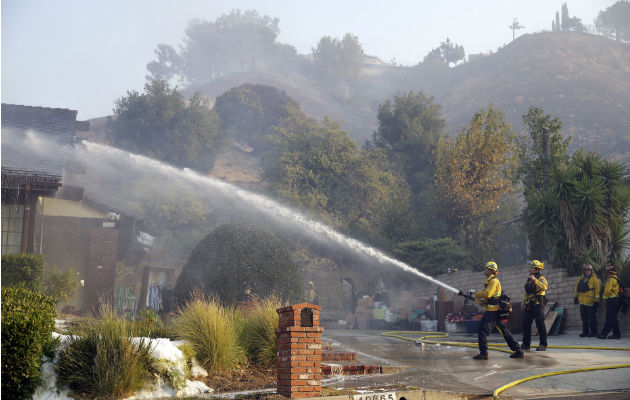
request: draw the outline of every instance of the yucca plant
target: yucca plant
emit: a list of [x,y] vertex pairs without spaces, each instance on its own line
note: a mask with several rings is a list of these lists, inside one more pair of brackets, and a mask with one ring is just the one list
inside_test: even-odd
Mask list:
[[580,274],[582,263],[588,261],[596,265],[602,266],[608,262],[615,262],[628,246],[624,225],[629,209],[629,195],[623,179],[628,170],[626,164],[606,159],[595,153],[586,153],[579,149],[565,165],[552,168],[547,186],[541,191],[532,190],[526,191],[527,206],[524,213],[529,233],[543,239],[555,265],[568,267],[570,272]]
[[175,322],[175,328],[180,337],[192,344],[196,358],[207,371],[216,371],[234,369],[246,362],[245,349],[239,344],[238,335],[236,312],[233,308],[225,307],[213,298],[207,298],[201,294],[197,293],[192,298],[178,313],[178,317]]
[[264,367],[271,367],[275,365],[277,356],[276,339],[276,331],[278,327],[279,318],[276,310],[282,306],[281,300],[274,295],[265,299],[256,299],[253,307],[243,315],[242,329],[240,334],[241,342],[246,351],[249,361],[253,364]]
[[111,307],[103,306],[100,312],[101,318],[80,328],[79,332],[62,345],[57,373],[61,384],[66,384],[81,397],[92,399],[118,399],[126,397],[141,389],[151,377],[152,360],[150,355],[151,349],[151,341],[133,339],[134,333],[132,327],[129,322],[118,317]]

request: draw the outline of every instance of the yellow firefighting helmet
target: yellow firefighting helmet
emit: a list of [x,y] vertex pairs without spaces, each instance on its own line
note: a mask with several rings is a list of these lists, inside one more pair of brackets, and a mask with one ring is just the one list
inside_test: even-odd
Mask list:
[[611,274],[609,273],[616,274],[617,272],[617,268],[615,266],[611,265],[610,265],[606,267],[605,272]]
[[539,270],[543,270],[544,268],[544,263],[539,261],[540,260],[534,260],[529,263],[529,267],[533,267],[539,269]]
[[485,266],[485,268],[489,269],[495,272],[498,272],[498,265],[493,261],[489,261]]

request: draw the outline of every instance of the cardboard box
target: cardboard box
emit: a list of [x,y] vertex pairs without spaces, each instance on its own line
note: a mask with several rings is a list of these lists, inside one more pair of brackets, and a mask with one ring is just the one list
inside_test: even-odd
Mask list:
[[372,297],[364,297],[357,299],[357,301],[358,307],[372,308],[373,306],[373,301]]

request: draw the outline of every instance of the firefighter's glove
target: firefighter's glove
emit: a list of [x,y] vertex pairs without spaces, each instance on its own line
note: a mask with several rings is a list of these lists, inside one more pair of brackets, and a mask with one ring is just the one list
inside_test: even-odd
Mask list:
[[574,304],[577,304],[575,305],[579,304],[578,299],[577,297],[574,297]]

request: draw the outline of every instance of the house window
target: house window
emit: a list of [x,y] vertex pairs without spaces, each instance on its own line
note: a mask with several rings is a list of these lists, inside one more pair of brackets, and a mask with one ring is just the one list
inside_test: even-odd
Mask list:
[[23,219],[24,215],[24,206],[15,204],[3,204],[1,208],[2,237],[1,240],[1,254],[5,254],[20,253],[22,246]]

